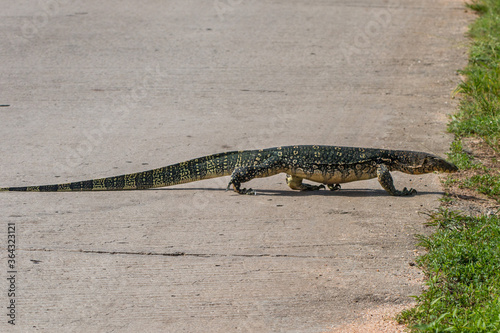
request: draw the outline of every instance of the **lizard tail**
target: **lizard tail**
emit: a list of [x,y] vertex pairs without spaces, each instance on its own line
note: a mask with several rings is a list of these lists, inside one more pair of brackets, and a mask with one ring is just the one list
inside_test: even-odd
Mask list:
[[36,186],[0,188],[0,191],[18,191],[41,192],[72,191],[92,191],[131,190],[144,189],[169,186],[207,179],[230,175],[234,169],[242,152],[234,151],[206,156],[175,164],[164,167],[141,172],[111,177],[59,184]]

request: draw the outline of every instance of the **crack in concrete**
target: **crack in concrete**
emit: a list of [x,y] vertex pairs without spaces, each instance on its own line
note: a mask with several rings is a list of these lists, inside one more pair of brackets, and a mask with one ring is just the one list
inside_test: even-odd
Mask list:
[[188,253],[179,251],[166,253],[164,252],[145,252],[123,251],[92,250],[86,250],[82,249],[76,250],[67,250],[43,248],[33,248],[29,249],[20,249],[21,251],[38,252],[36,251],[45,252],[68,252],[92,254],[122,255],[133,255],[177,257],[181,256],[188,257],[200,257],[204,258],[217,257],[246,257],[250,258],[254,257],[289,258],[299,258],[322,259],[334,259],[334,256],[319,256],[303,255],[281,254],[270,254],[266,253],[258,254],[239,254],[195,253]]

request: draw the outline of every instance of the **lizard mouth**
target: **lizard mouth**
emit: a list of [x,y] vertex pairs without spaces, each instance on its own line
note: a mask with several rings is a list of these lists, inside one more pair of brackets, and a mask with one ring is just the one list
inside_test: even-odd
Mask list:
[[442,169],[436,171],[441,171],[449,173],[457,172],[458,171],[458,167],[451,163],[446,161],[442,161]]

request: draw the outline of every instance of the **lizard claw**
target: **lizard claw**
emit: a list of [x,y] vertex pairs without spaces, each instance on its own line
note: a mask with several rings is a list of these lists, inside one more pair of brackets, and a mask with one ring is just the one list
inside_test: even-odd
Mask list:
[[341,185],[339,184],[327,184],[328,187],[330,191],[336,191],[341,189]]
[[248,189],[244,188],[242,189],[238,192],[239,194],[252,195],[256,195],[256,191],[251,188]]
[[412,188],[408,189],[406,187],[401,191],[397,191],[393,193],[393,195],[398,196],[410,196],[416,194],[417,192],[416,190]]
[[408,189],[405,187],[402,192],[404,193],[401,195],[413,195],[417,193],[417,191],[416,190],[412,188]]

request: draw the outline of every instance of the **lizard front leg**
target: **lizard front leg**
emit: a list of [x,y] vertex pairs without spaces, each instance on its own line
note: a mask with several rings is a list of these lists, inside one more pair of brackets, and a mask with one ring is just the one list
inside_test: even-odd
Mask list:
[[303,179],[303,178],[300,177],[287,174],[286,181],[287,184],[291,189],[303,191],[312,191],[319,190],[323,188],[324,190],[325,186],[323,185],[314,185],[306,184],[302,183]]
[[408,189],[405,187],[402,191],[396,190],[393,183],[393,179],[386,165],[382,164],[377,167],[377,174],[378,180],[382,187],[390,194],[394,196],[403,196],[416,194],[418,192],[412,188]]

